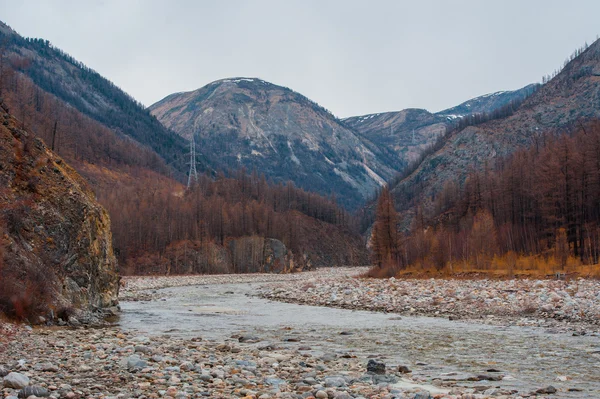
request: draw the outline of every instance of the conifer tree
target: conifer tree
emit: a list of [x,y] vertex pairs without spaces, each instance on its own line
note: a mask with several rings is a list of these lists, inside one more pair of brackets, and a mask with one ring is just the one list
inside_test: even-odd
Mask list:
[[400,254],[400,249],[399,236],[397,228],[398,220],[398,216],[394,206],[394,202],[390,192],[389,187],[385,186],[382,190],[378,200],[376,211],[376,220],[373,229],[372,237],[374,262],[378,267],[394,269],[399,266]]

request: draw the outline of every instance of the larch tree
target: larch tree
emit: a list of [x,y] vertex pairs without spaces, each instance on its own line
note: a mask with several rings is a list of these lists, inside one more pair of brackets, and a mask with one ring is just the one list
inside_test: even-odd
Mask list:
[[398,222],[398,217],[389,187],[385,186],[382,190],[377,202],[376,215],[376,219],[373,228],[372,238],[373,246],[373,255],[375,264],[381,268],[389,268],[394,269],[398,267],[400,262],[400,249],[399,236],[397,228]]

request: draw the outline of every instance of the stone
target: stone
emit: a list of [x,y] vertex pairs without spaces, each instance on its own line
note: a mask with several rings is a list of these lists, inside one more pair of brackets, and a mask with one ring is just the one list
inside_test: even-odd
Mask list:
[[18,389],[24,388],[29,385],[29,378],[23,374],[15,372],[11,372],[5,376],[3,380],[4,382],[4,387]]
[[386,370],[386,366],[385,363],[377,361],[373,359],[372,359],[368,361],[367,367],[367,371],[376,374],[385,374]]
[[540,394],[553,394],[557,392],[557,390],[556,388],[552,386],[548,386],[548,387],[538,389],[535,393]]
[[173,386],[170,386],[167,390],[165,394],[165,396],[171,397],[175,398],[178,392],[177,387]]
[[336,387],[334,388],[346,386],[346,381],[341,377],[326,377],[325,380],[325,387]]
[[47,362],[48,363],[43,363],[39,365],[41,371],[48,372],[58,372],[59,370],[58,366],[55,365],[51,363]]
[[405,374],[413,372],[408,368],[409,367],[403,365],[399,365],[398,368],[398,372]]
[[326,399],[328,398],[328,394],[324,391],[322,390],[318,390],[315,395],[315,398],[318,399]]
[[147,362],[136,355],[131,355],[127,360],[127,369],[131,371],[134,370],[138,370],[147,367]]
[[251,335],[243,335],[238,338],[238,341],[241,343],[256,343],[262,340],[259,337]]
[[192,371],[195,367],[193,363],[188,361],[186,362],[184,362],[179,366],[181,370],[186,371]]
[[432,399],[432,398],[429,392],[419,392],[411,399]]
[[337,357],[337,355],[332,353],[324,353],[320,358],[321,360],[325,362],[329,362],[334,361]]
[[477,381],[475,382],[482,381],[501,381],[503,378],[503,376],[497,376],[481,374],[482,375],[478,375],[471,377],[470,377],[466,380],[471,381]]
[[147,354],[152,353],[152,349],[149,347],[139,345],[141,346],[136,346],[134,347],[134,351],[137,353],[142,353]]
[[2,366],[0,366],[0,377],[4,377],[9,373],[7,369]]
[[18,397],[22,399],[23,399],[27,398],[31,396],[40,397],[46,397],[50,396],[50,392],[47,389],[37,385],[31,385],[33,386],[28,386],[24,388],[18,393]]

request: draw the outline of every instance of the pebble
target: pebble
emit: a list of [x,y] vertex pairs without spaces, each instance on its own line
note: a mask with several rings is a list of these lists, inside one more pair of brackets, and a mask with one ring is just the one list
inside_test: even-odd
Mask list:
[[14,372],[9,372],[3,379],[3,383],[5,387],[9,388],[20,389],[24,388],[29,385],[29,381],[30,381],[28,377],[20,373]]
[[367,367],[367,371],[370,372],[377,374],[385,374],[386,370],[386,366],[385,363],[381,362],[372,359],[368,361]]
[[50,396],[50,395],[49,391],[45,388],[35,385],[31,385],[33,386],[28,386],[22,389],[18,394],[18,398],[29,398],[30,396],[41,397],[46,397]]

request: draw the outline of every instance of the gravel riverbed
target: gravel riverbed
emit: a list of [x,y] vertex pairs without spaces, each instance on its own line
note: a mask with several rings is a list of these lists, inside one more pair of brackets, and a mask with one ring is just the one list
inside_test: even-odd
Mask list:
[[[586,378],[598,382],[599,375],[586,375],[593,371],[594,355],[600,360],[600,349],[595,352],[589,348],[598,313],[589,302],[598,298],[598,284],[593,281],[507,281],[365,280],[352,277],[367,269],[340,268],[290,275],[124,277],[121,300],[151,309],[160,302],[168,308],[170,297],[180,291],[161,290],[167,287],[201,286],[210,287],[222,285],[226,291],[213,298],[232,295],[236,288],[251,286],[252,296],[305,304],[334,307],[469,318],[493,315],[507,323],[523,319],[521,311],[526,310],[527,320],[543,320],[547,312],[566,311],[562,323],[570,328],[565,348],[581,344],[587,357],[584,377],[567,368],[563,374],[539,380],[534,387],[516,384],[519,368],[499,370],[490,361],[465,370],[445,367],[434,370],[429,361],[457,355],[433,348],[428,353],[425,346],[435,344],[424,331],[422,342],[403,343],[405,350],[423,357],[424,362],[400,363],[385,356],[387,347],[408,336],[404,330],[338,330],[315,326],[298,327],[282,326],[252,329],[241,326],[225,333],[178,336],[159,331],[151,335],[119,325],[101,328],[17,327],[0,324],[0,378],[4,399],[35,396],[72,399],[87,398],[154,398],[179,399],[208,397],[221,398],[287,398],[294,399],[401,398],[418,399],[439,398],[457,399],[508,398],[585,398],[600,392],[596,385],[590,386]],[[198,313],[197,323],[220,316],[235,320],[236,314]],[[436,342],[450,348],[456,340],[447,326],[448,342]],[[492,336],[496,331],[474,328],[478,336]],[[389,323],[403,324],[403,317],[391,317]],[[571,330],[577,334],[589,334],[585,337],[571,337]],[[477,306],[488,299],[490,307]],[[383,338],[380,333],[388,331],[393,334]],[[553,303],[554,309],[542,308]],[[196,315],[191,307],[188,313]]]
[[356,278],[351,268],[340,269],[335,278],[317,274],[302,281],[277,282],[263,288],[259,295],[267,299],[301,304],[377,311],[407,315],[418,315],[440,317],[506,325],[538,326],[571,331],[575,334],[597,333],[600,329],[600,281],[584,279],[565,280],[544,280],[524,279],[520,280],[454,279],[374,279]]

